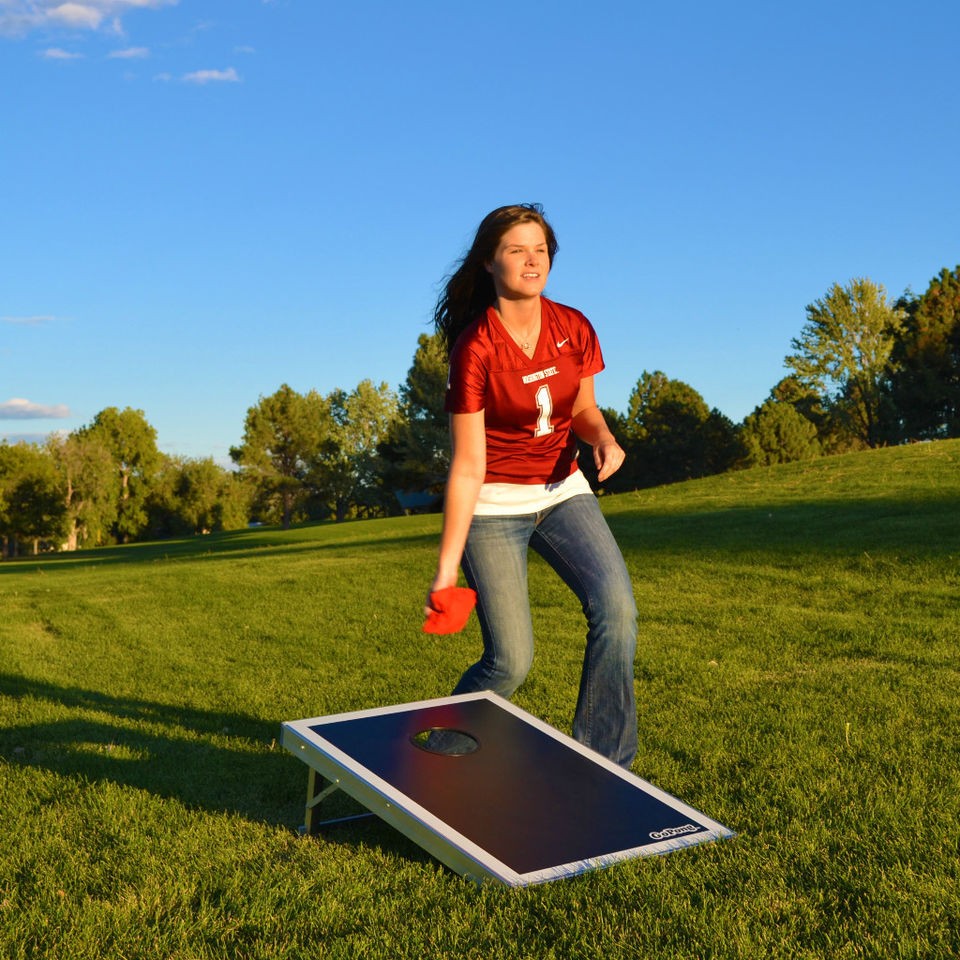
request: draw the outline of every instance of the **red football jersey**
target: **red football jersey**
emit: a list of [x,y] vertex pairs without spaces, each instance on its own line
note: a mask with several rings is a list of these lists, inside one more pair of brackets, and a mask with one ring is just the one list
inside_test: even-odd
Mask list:
[[563,480],[576,469],[576,439],[571,428],[572,411],[582,379],[602,371],[604,363],[596,333],[586,317],[578,311],[541,297],[541,332],[533,358],[528,358],[507,332],[492,306],[457,338],[451,356],[445,409],[452,414],[484,411],[487,467],[485,483],[546,484]]

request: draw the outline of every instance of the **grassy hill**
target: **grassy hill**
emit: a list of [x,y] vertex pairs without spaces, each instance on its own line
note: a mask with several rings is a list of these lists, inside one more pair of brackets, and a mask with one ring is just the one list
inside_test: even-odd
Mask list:
[[[955,733],[960,707],[960,441],[948,441],[758,469],[602,500],[633,575],[641,617],[636,673],[641,747],[634,771],[737,831],[737,838],[525,890],[476,889],[378,821],[337,828],[319,839],[299,839],[307,768],[276,745],[280,721],[444,696],[480,648],[476,622],[456,637],[431,637],[418,630],[440,525],[436,516],[251,531],[0,563],[0,955],[8,957],[325,957],[644,958],[953,957],[960,953],[960,768]],[[583,629],[577,603],[543,564],[530,570],[538,648],[534,670],[514,700],[526,710],[569,732],[579,677]]]

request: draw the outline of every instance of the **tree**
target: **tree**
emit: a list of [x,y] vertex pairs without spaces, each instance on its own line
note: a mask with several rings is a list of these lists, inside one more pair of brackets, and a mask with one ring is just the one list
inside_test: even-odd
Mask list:
[[187,536],[195,531],[181,514],[177,490],[180,480],[183,458],[161,455],[160,463],[151,485],[147,506],[148,520],[146,535],[153,540]]
[[67,520],[61,480],[52,458],[46,451],[34,445],[22,442],[10,446],[5,442],[0,445],[0,534],[4,556],[17,556],[21,543],[30,542],[33,554],[38,554],[41,542],[46,542],[59,546],[65,536]]
[[614,430],[615,437],[622,430],[622,442],[628,457],[625,465],[606,485],[611,492],[668,483],[724,471],[734,465],[739,455],[735,427],[718,411],[709,409],[700,394],[684,382],[670,379],[660,371],[644,372],[630,396],[627,414]]
[[702,428],[705,450],[704,475],[718,474],[743,465],[746,454],[738,427],[725,415],[715,408],[711,408],[708,418]]
[[744,445],[746,466],[767,465],[815,458],[822,453],[816,426],[793,405],[770,398],[745,419],[741,433],[741,438]]
[[252,491],[249,485],[243,484],[237,475],[223,468],[211,458],[195,459],[165,456],[150,499],[150,527],[152,535],[157,537],[190,535],[242,528],[248,525]]
[[6,474],[6,459],[9,446],[4,439],[0,444],[0,559],[4,559],[8,556],[9,544],[10,513],[9,502],[7,498],[8,487],[10,486],[9,479]]
[[825,296],[806,308],[807,320],[800,337],[790,341],[795,353],[785,357],[785,364],[803,385],[816,391],[823,399],[824,403],[848,429],[851,436],[873,447],[881,442],[881,417],[882,385],[889,372],[891,351],[903,325],[903,312],[887,304],[885,288],[864,277],[850,281],[844,288],[835,283]]
[[918,298],[907,294],[899,303],[905,314],[904,329],[893,350],[894,368],[890,379],[889,392],[892,407],[898,420],[897,431],[899,439],[931,439],[960,436],[960,265],[951,271],[944,267],[938,276],[932,279],[926,292]]
[[814,426],[822,455],[840,453],[864,446],[863,442],[852,436],[846,423],[840,420],[832,408],[828,406],[824,396],[812,387],[804,383],[795,375],[789,375],[777,383],[772,389],[768,399],[774,403],[787,404]]
[[324,443],[328,442],[334,425],[329,403],[314,390],[303,396],[284,383],[275,393],[267,397],[261,396],[257,405],[248,409],[241,446],[230,449],[230,456],[256,488],[260,510],[268,516],[278,515],[284,528],[289,528],[297,510],[302,508],[310,492],[306,482],[314,471]]
[[608,427],[627,455],[625,462],[618,472],[601,486],[598,479],[598,472],[594,459],[592,446],[578,439],[578,465],[592,489],[596,494],[602,491],[619,492],[635,489],[639,484],[636,480],[636,465],[631,456],[632,445],[625,418],[618,412],[611,408],[601,408],[601,412]]
[[368,516],[387,514],[395,501],[391,492],[381,482],[385,464],[378,449],[391,435],[400,416],[398,398],[385,382],[376,387],[370,380],[364,380],[352,391],[335,390],[326,398],[333,422],[328,441],[321,448],[311,477],[319,496],[330,504],[336,520],[341,521],[352,513]]
[[399,389],[400,411],[389,436],[380,446],[380,453],[385,462],[384,484],[394,491],[440,495],[442,491],[450,461],[448,418],[444,408],[448,368],[446,356],[438,337],[422,334],[405,382]]
[[79,431],[64,437],[53,435],[48,439],[47,448],[60,472],[64,489],[64,502],[67,518],[67,527],[64,549],[75,550],[86,544],[97,545],[106,542],[117,519],[119,502],[116,493],[116,468],[111,453],[102,437],[94,433]]
[[187,459],[181,463],[179,484],[176,489],[179,512],[193,532],[198,533],[238,529],[247,526],[249,518],[248,508],[249,497],[236,476],[215,463],[213,459],[209,457],[201,459]]
[[160,462],[156,442],[156,431],[147,421],[144,412],[127,407],[121,411],[114,407],[109,407],[98,413],[91,425],[78,432],[85,439],[96,438],[109,450],[115,467],[117,512],[112,531],[118,542],[127,543],[146,528],[148,520],[147,501],[153,475]]

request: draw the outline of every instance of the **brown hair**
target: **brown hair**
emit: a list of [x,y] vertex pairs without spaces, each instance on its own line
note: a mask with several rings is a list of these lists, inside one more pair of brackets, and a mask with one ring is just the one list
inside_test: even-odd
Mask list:
[[539,224],[544,231],[551,267],[558,247],[554,231],[544,216],[542,205],[535,203],[524,203],[499,207],[487,215],[480,224],[470,249],[460,262],[457,268],[447,279],[434,312],[435,329],[448,356],[460,334],[473,321],[496,301],[496,292],[487,265],[492,260],[503,235],[518,223],[533,222]]

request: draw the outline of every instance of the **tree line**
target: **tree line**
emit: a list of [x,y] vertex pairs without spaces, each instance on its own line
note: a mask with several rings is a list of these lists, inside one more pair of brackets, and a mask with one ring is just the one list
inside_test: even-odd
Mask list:
[[[247,411],[241,443],[230,450],[233,470],[206,459],[172,457],[157,451],[155,431],[141,410],[106,408],[88,425],[65,436],[51,435],[43,445],[0,442],[0,541],[4,558],[46,549],[65,550],[242,528],[253,522],[289,525],[303,521],[383,516],[440,505],[449,458],[446,416],[443,410],[448,366],[435,336],[421,335],[406,380],[397,391],[365,379],[352,391],[298,393],[285,384]],[[597,492],[622,492],[746,467],[792,461],[877,446],[960,436],[960,267],[941,270],[921,296],[909,291],[891,303],[883,287],[864,277],[835,285],[806,309],[806,320],[783,363],[789,372],[739,425],[708,405],[694,388],[659,371],[641,373],[624,412],[603,410],[627,457],[626,465],[599,489],[589,454],[580,463]]]

